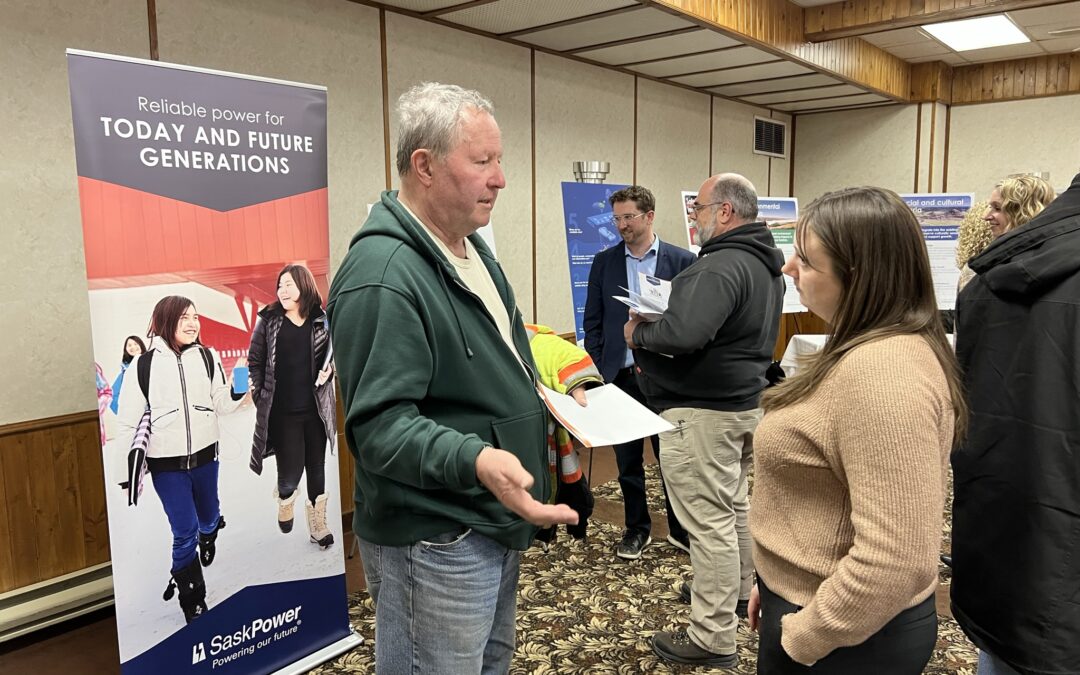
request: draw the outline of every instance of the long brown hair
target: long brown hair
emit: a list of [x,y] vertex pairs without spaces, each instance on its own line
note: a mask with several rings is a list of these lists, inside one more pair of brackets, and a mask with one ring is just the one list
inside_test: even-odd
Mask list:
[[911,209],[893,191],[872,187],[857,187],[827,193],[812,202],[801,215],[796,228],[796,238],[800,250],[805,250],[806,233],[812,230],[826,252],[842,288],[838,306],[832,321],[830,338],[822,349],[791,378],[765,392],[762,397],[762,406],[767,410],[785,407],[808,398],[843,357],[854,348],[883,338],[901,335],[922,335],[932,348],[946,376],[955,416],[954,444],[959,442],[966,427],[967,413],[958,365],[940,320],[927,250],[920,227]]

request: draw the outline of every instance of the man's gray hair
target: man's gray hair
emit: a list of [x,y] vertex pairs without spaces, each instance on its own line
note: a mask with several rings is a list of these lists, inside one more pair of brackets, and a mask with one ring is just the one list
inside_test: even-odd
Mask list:
[[741,220],[748,223],[756,221],[758,217],[758,199],[755,188],[749,180],[739,174],[727,173],[720,175],[714,186],[709,201],[714,203],[729,202],[732,206],[734,214]]
[[400,177],[405,177],[411,170],[411,156],[418,149],[429,149],[436,158],[443,158],[451,152],[456,142],[462,121],[470,109],[482,111],[493,115],[493,107],[490,101],[477,91],[465,89],[456,85],[427,82],[410,88],[399,97],[397,104],[398,130],[397,155],[397,169]]

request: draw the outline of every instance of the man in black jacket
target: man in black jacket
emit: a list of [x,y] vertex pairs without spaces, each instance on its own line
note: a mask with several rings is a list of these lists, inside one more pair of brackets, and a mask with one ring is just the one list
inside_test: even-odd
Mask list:
[[738,174],[721,174],[705,180],[692,207],[701,249],[698,260],[674,279],[668,308],[661,319],[651,324],[632,317],[623,330],[641,373],[639,380],[649,403],[676,429],[660,435],[662,469],[676,515],[689,534],[692,566],[694,571],[690,624],[687,629],[658,633],[652,642],[655,653],[669,661],[726,667],[737,664],[735,641],[739,614],[745,615],[753,568],[748,527],[747,473],[751,465],[753,435],[762,413],[758,405],[778,333],[784,290],[781,270],[784,260],[764,222],[757,221],[757,196],[752,183]]
[[962,367],[971,414],[967,438],[951,458],[954,471],[952,612],[964,631],[981,650],[979,674],[1063,675],[1080,672],[1080,405],[1080,174],[1068,190],[1029,223],[1002,236],[969,263],[977,275],[960,294],[957,305],[957,354]]

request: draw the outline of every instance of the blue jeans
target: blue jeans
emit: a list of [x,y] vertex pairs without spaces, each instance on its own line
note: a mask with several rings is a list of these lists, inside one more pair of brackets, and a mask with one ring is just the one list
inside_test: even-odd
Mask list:
[[1019,673],[1005,662],[992,654],[983,650],[979,650],[979,658],[977,671],[977,675],[1019,675]]
[[376,605],[376,672],[380,675],[459,675],[507,673],[514,653],[516,598],[520,553],[473,531],[462,529],[407,546],[381,546],[360,539],[360,551],[369,590]]
[[172,569],[173,574],[187,567],[197,556],[198,533],[210,534],[215,530],[220,516],[218,489],[219,461],[214,461],[191,470],[163,471],[151,474],[155,490],[161,500],[173,534]]

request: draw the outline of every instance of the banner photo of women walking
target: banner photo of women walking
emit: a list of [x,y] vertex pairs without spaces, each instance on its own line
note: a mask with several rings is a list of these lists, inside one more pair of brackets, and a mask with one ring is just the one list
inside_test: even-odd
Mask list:
[[347,619],[333,355],[325,313],[329,259],[325,88],[69,49],[67,55],[96,372],[121,668],[124,674],[301,672],[358,644]]

